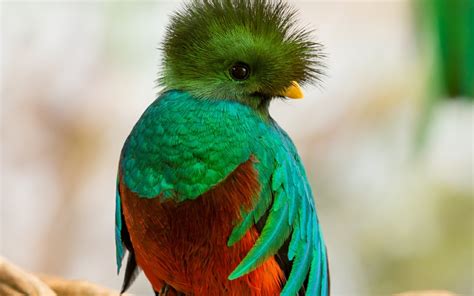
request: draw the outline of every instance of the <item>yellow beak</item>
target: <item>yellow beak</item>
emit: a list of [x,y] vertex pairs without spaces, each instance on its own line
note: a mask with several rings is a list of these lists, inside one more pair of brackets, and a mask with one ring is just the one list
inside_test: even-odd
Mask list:
[[292,81],[290,86],[286,89],[283,91],[282,95],[289,98],[294,99],[300,99],[304,98],[304,96],[301,88],[297,82],[296,81]]

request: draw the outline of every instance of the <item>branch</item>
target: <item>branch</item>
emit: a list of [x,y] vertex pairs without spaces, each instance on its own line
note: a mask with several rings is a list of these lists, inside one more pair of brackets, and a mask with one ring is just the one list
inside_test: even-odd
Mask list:
[[22,270],[5,259],[0,256],[0,295],[5,295],[18,296],[22,295],[37,296],[48,296],[65,295],[74,296],[87,295],[116,296],[120,293],[86,281],[76,280],[69,280],[47,275],[35,275]]

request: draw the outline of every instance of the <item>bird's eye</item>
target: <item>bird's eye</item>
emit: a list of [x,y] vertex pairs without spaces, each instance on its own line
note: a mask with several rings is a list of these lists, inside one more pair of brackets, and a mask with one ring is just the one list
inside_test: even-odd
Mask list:
[[232,78],[240,81],[248,79],[250,75],[250,69],[249,65],[246,64],[241,62],[238,62],[231,67],[229,71]]

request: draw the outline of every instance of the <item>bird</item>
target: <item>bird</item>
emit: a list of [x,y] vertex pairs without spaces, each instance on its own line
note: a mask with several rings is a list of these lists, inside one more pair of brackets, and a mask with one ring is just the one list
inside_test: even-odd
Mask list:
[[292,140],[270,115],[269,106],[272,101],[303,98],[302,84],[320,83],[325,71],[323,45],[313,40],[313,31],[297,25],[298,11],[288,3],[278,0],[190,0],[172,15],[160,48],[163,54],[157,99],[146,109],[126,139],[120,154],[116,186],[115,227],[116,257],[118,273],[127,252],[128,256],[121,293],[131,286],[139,271],[143,271],[156,295],[204,295],[257,296],[330,295],[330,280],[327,250],[316,211],[316,204],[302,161]]

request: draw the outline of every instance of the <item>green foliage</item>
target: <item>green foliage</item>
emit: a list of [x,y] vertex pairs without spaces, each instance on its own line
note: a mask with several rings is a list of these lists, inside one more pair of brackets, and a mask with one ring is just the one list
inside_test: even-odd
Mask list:
[[435,36],[435,43],[437,50],[436,55],[442,89],[442,94],[449,97],[462,96],[474,100],[474,1],[470,0],[435,0],[431,2],[432,4],[432,19]]
[[[278,96],[293,80],[302,83],[319,78],[322,71],[320,60],[322,56],[320,45],[312,41],[309,32],[296,27],[295,11],[282,1],[260,0],[251,1],[245,0],[195,0],[188,3],[183,10],[173,15],[164,43],[164,70],[159,82],[168,89],[175,89],[187,91],[197,98],[214,98],[239,100],[256,108],[260,106],[262,99]],[[234,81],[229,74],[229,69],[237,62],[244,62],[250,66],[250,79],[243,81]]]
[[421,148],[425,140],[427,129],[431,121],[432,112],[441,99],[463,98],[470,101],[474,100],[474,0],[425,0],[414,2],[418,28],[421,33],[422,40],[426,54],[431,57],[428,71],[429,75],[429,82],[426,94],[423,111],[416,136],[417,148]]

